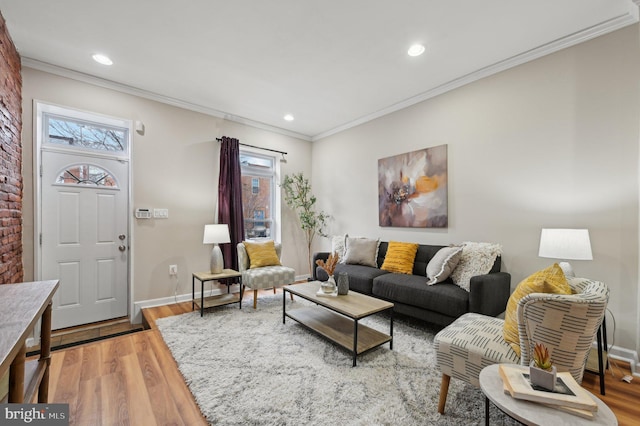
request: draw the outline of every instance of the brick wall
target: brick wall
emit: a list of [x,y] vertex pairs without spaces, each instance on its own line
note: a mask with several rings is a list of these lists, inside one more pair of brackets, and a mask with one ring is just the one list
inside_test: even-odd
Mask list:
[[11,39],[4,19],[0,12],[0,284],[14,283],[23,281],[22,246],[22,204],[23,184],[21,172],[22,158],[21,132],[22,128],[22,85],[20,57]]

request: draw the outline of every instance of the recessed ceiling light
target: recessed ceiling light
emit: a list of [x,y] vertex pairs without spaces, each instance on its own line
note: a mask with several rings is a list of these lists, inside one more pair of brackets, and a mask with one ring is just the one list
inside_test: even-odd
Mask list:
[[290,114],[286,114],[284,117],[284,120],[288,121],[292,121],[294,120],[294,116]]
[[415,44],[410,47],[408,51],[408,55],[413,57],[418,56],[424,53],[425,49],[424,45],[419,44]]
[[101,54],[95,53],[92,57],[95,61],[103,65],[111,65],[114,63],[113,62],[108,56]]

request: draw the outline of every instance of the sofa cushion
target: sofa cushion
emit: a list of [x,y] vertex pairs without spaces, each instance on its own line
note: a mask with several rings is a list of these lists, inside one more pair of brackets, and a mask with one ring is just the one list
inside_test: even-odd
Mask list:
[[360,237],[347,237],[346,251],[345,256],[345,264],[358,264],[373,267],[377,267],[376,259],[377,259],[379,240]]
[[469,300],[469,293],[453,283],[441,283],[431,286],[426,285],[424,276],[397,274],[392,273],[376,277],[373,281],[372,294],[376,297],[444,314],[451,317],[458,317],[468,312]]
[[279,258],[275,249],[274,241],[270,240],[263,243],[256,243],[244,241],[243,243],[250,261],[250,269],[271,266],[281,266]]
[[462,247],[458,246],[452,246],[440,249],[436,254],[429,262],[426,269],[427,280],[427,284],[432,285],[446,280],[450,275],[459,262],[461,255]]
[[417,276],[427,277],[426,273],[427,265],[431,260],[438,252],[438,251],[447,246],[433,245],[420,245],[416,254],[416,257],[414,261],[413,275],[419,275]]
[[344,261],[346,250],[346,241],[348,234],[342,235],[336,235],[331,238],[331,253],[334,253],[338,255],[338,259],[339,263],[344,263]]
[[470,288],[470,279],[474,276],[488,274],[495,263],[497,257],[501,255],[502,248],[499,244],[487,243],[464,242],[462,254],[459,262],[451,275],[453,282],[469,292]]
[[418,250],[419,244],[415,243],[408,243],[404,242],[390,241],[388,247],[387,253],[381,269],[389,272],[393,272],[405,274],[411,274],[413,270],[413,266],[417,250]]
[[544,293],[571,294],[572,290],[565,277],[563,271],[557,263],[543,270],[534,273],[520,282],[509,298],[505,314],[504,331],[504,338],[512,347],[515,352],[520,356],[520,341],[518,327],[517,312],[517,308],[519,300],[530,293]]
[[349,289],[358,292],[370,295],[372,294],[373,279],[379,276],[389,274],[388,272],[379,269],[361,265],[338,264],[335,270],[335,274],[346,273],[349,279]]

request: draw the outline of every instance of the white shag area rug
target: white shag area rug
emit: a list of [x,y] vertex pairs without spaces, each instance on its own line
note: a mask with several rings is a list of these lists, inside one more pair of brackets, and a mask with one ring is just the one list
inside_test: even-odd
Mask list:
[[[437,369],[433,338],[438,329],[425,323],[405,318],[394,318],[394,350],[389,350],[389,343],[357,358],[357,367],[353,367],[351,354],[288,318],[282,323],[282,293],[261,298],[255,311],[248,302],[241,311],[236,304],[209,309],[201,319],[199,311],[157,320],[157,324],[203,414],[210,424],[234,425],[484,425],[484,397],[479,389],[457,380],[451,380],[445,415],[441,416],[437,411],[441,374]],[[389,317],[377,315],[361,321],[369,326],[388,333]],[[517,424],[491,406],[491,425]],[[287,310],[310,303],[298,298],[292,302],[287,294]]]

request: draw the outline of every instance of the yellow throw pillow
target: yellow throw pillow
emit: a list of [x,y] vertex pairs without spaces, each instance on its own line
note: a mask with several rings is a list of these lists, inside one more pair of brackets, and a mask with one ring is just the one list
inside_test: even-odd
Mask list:
[[250,269],[268,266],[280,266],[281,264],[275,249],[274,241],[269,241],[262,243],[251,243],[244,241],[243,243],[249,257],[250,263]]
[[412,274],[414,262],[419,245],[416,243],[409,243],[390,241],[388,247],[383,264],[380,268],[389,272],[393,272],[405,274]]
[[520,346],[518,329],[517,310],[518,303],[521,298],[531,293],[542,293],[571,294],[571,289],[562,270],[556,262],[555,264],[545,269],[535,273],[521,281],[509,298],[506,310],[503,334],[505,341],[510,344],[514,351],[520,356]]

